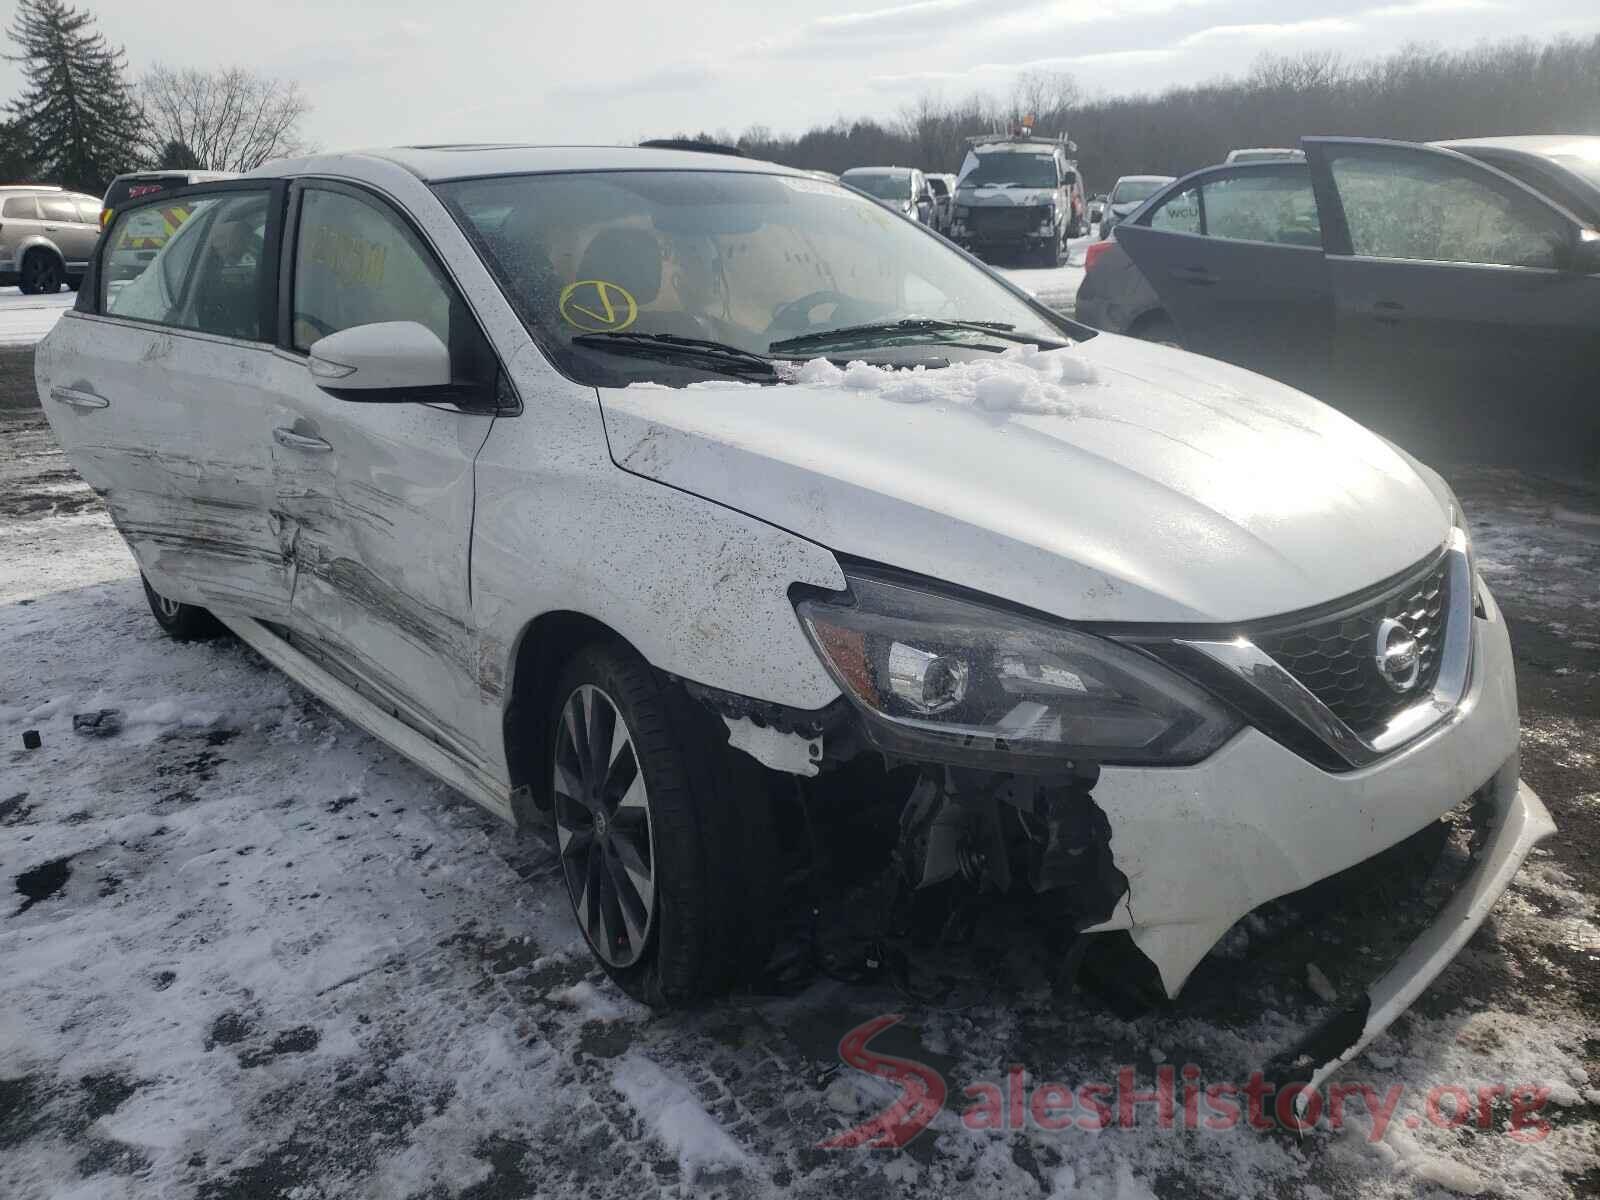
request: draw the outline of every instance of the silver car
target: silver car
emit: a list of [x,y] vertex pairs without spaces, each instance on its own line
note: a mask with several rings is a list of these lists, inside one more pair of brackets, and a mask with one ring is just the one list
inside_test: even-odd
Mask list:
[[0,188],[0,286],[18,285],[24,294],[54,294],[64,282],[75,290],[83,276],[98,239],[101,202],[95,198],[46,184]]

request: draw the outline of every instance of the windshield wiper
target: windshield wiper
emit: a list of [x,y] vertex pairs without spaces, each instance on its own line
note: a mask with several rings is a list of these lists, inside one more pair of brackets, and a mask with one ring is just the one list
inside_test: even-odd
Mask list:
[[711,340],[644,332],[615,331],[583,334],[571,338],[572,344],[601,349],[616,353],[652,357],[673,361],[694,361],[709,368],[730,373],[753,373],[769,377],[777,376],[776,367],[768,358],[735,346]]
[[804,347],[867,340],[881,336],[898,336],[908,334],[950,332],[978,333],[1017,343],[1034,344],[1046,348],[1059,348],[1068,344],[1014,332],[1016,326],[1003,322],[922,318],[909,318],[896,321],[860,324],[813,332],[773,342],[768,347],[769,353],[779,353]]

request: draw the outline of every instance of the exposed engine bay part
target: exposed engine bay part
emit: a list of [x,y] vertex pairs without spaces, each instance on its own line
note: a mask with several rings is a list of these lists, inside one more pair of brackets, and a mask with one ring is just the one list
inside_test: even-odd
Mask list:
[[758,725],[749,717],[722,716],[729,731],[729,744],[736,749],[742,750],[770,769],[808,777],[818,775],[823,754],[823,741],[821,737],[806,737],[798,733],[783,731],[769,725]]
[[1110,822],[1090,795],[1099,771],[1091,766],[1060,779],[990,774],[953,768],[926,768],[901,812],[897,858],[907,885],[924,889],[958,877],[979,888],[1007,894],[1020,879],[1034,894],[1052,893],[1069,908],[1080,928],[1107,921],[1128,890],[1128,879],[1114,863],[1110,843]]

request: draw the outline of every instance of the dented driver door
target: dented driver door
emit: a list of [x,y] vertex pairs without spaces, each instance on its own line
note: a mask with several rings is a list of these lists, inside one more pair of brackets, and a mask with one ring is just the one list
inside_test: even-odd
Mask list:
[[469,317],[418,235],[386,203],[353,187],[317,182],[296,186],[292,200],[286,342],[279,354],[271,419],[275,506],[282,515],[291,576],[294,642],[343,680],[458,757],[481,765],[486,759],[467,716],[477,704],[475,631],[471,624],[469,561],[474,496],[473,465],[494,418],[443,404],[351,401],[337,398],[317,387],[306,365],[306,351],[322,336],[361,324],[401,320],[421,321],[453,347],[463,335],[451,325]]

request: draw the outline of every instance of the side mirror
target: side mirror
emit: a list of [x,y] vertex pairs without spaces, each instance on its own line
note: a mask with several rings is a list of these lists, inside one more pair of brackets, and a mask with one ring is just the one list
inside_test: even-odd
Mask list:
[[442,394],[451,390],[451,366],[449,350],[435,333],[416,321],[395,321],[354,326],[319,339],[309,349],[308,368],[316,386],[341,399],[375,402],[397,402],[449,398]]
[[1580,229],[1576,239],[1572,244],[1563,266],[1568,271],[1581,274],[1600,274],[1600,232],[1587,229]]

